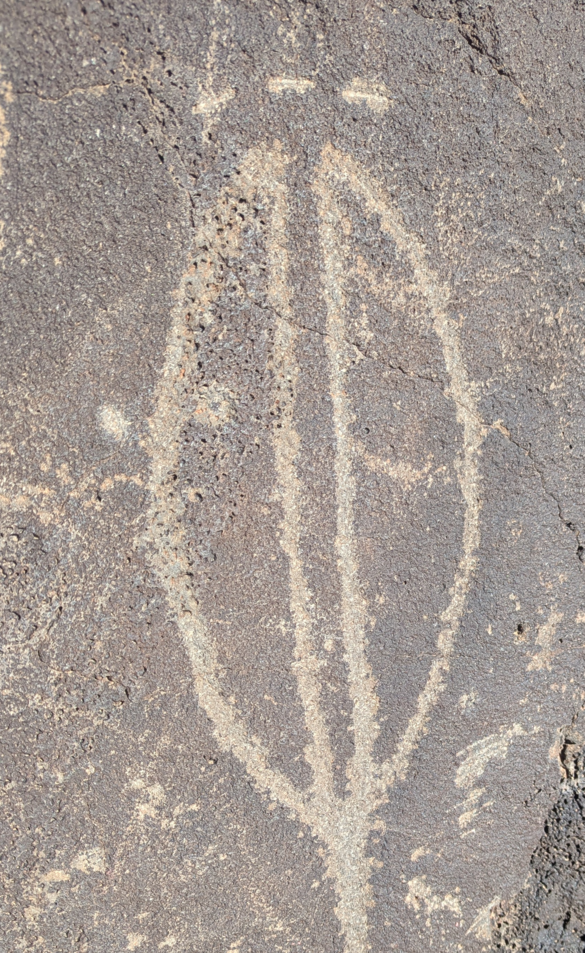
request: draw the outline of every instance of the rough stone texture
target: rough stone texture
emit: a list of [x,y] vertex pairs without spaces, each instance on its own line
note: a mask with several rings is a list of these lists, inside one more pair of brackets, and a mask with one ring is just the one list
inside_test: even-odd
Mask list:
[[580,854],[583,836],[583,661],[585,252],[584,5],[576,0],[359,0],[5,0],[0,8],[1,434],[0,535],[2,634],[2,949],[46,953],[316,951],[331,953],[584,949],[585,909]]
[[578,953],[583,950],[585,941],[585,888],[582,858],[585,838],[584,813],[585,808],[584,793],[583,734],[572,724],[564,734],[564,742],[560,755],[565,775],[559,800],[553,807],[545,825],[545,831],[531,862],[531,875],[524,889],[510,902],[501,904],[495,912],[495,925],[494,936],[496,949],[541,953],[552,951],[559,953]]

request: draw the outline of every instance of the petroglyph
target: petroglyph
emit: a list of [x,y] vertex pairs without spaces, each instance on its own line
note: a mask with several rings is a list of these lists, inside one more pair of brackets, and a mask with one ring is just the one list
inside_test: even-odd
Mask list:
[[[0,99],[3,382],[0,493],[0,644],[8,949],[60,950],[67,937],[81,949],[228,953],[485,953],[535,911],[537,933],[543,864],[567,857],[571,912],[579,825],[585,626],[582,465],[585,398],[579,379],[585,353],[582,224],[585,197],[575,169],[580,140],[579,25],[585,2],[548,4],[537,24],[528,7],[403,2],[395,5],[206,0],[201,3],[68,3],[62,18],[47,4],[6,4]],[[546,816],[557,818],[560,835],[539,840]],[[565,879],[553,914],[564,922]],[[515,82],[531,96],[530,110],[519,104]]]
[[[211,32],[206,62],[206,77],[203,83],[199,85],[199,96],[193,107],[193,113],[203,117],[203,135],[207,136],[213,125],[215,119],[222,109],[234,98],[236,93],[233,88],[227,87],[218,91],[214,90],[216,75],[216,63],[218,44],[220,40],[220,34],[213,17],[212,22],[213,28]],[[216,11],[220,5],[217,1],[214,5]]]
[[391,103],[388,90],[384,84],[371,84],[359,78],[354,78],[349,86],[342,91],[342,96],[347,103],[352,103],[364,104],[374,112],[379,115],[383,115],[387,110]]
[[315,84],[312,80],[306,78],[285,76],[271,78],[268,82],[267,87],[270,92],[276,95],[280,95],[287,91],[293,91],[301,95],[310,89],[314,88]]
[[355,447],[357,452],[371,470],[379,474],[384,474],[397,482],[403,489],[407,490],[424,479],[429,474],[432,464],[432,457],[428,458],[426,465],[421,469],[416,468],[406,461],[400,461],[385,460],[368,452],[361,441],[356,440]]
[[527,733],[525,729],[519,724],[514,724],[510,729],[503,729],[498,733],[490,735],[475,742],[463,751],[459,752],[458,757],[464,759],[457,770],[455,783],[459,787],[470,788],[478,778],[482,776],[489,762],[493,760],[502,760],[506,758],[510,744],[516,738]]
[[[322,842],[337,897],[336,911],[347,953],[366,953],[368,946],[368,909],[372,902],[368,840],[389,787],[406,777],[412,755],[428,727],[430,716],[442,692],[476,564],[480,534],[479,455],[485,429],[478,415],[476,395],[463,363],[457,322],[448,314],[448,291],[428,264],[422,241],[409,233],[393,201],[354,160],[330,146],[325,147],[311,183],[318,214],[323,294],[327,315],[324,339],[335,448],[334,468],[336,527],[333,543],[341,590],[340,624],[350,700],[353,751],[346,765],[347,788],[343,798],[334,790],[332,745],[323,703],[317,644],[318,629],[301,549],[305,493],[297,465],[301,442],[295,423],[300,368],[297,355],[300,330],[294,319],[287,234],[290,215],[287,180],[288,159],[278,142],[268,149],[251,149],[232,184],[226,187],[206,216],[193,242],[192,263],[179,286],[150,429],[149,448],[152,459],[151,500],[146,538],[154,571],[164,588],[192,667],[198,701],[212,722],[218,745],[239,760],[258,788],[288,809]],[[415,285],[442,348],[449,385],[445,395],[453,401],[463,440],[457,471],[464,513],[462,550],[429,674],[391,759],[381,763],[375,756],[379,701],[367,651],[367,606],[361,590],[354,512],[359,492],[355,469],[364,452],[354,436],[350,380],[352,347],[348,342],[345,244],[349,234],[339,204],[347,191],[369,219],[376,221],[412,270]],[[271,371],[274,376],[272,441],[277,498],[281,507],[280,543],[288,562],[288,598],[294,634],[294,656],[291,661],[309,739],[304,754],[312,775],[310,785],[302,790],[271,764],[269,750],[248,731],[234,701],[224,693],[213,634],[191,583],[184,517],[186,504],[174,485],[180,462],[182,429],[196,413],[208,412],[209,400],[194,385],[198,329],[213,323],[213,305],[221,293],[226,255],[241,256],[243,245],[241,226],[220,227],[227,205],[237,201],[259,204],[264,213],[269,305],[275,316]],[[411,881],[410,902],[460,913],[458,898],[437,898],[424,881]],[[373,461],[368,462],[409,486],[427,476],[430,460],[419,470],[401,461]]]

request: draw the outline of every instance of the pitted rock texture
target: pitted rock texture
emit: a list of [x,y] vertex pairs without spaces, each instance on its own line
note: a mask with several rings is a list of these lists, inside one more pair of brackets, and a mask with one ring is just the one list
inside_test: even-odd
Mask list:
[[570,725],[563,737],[561,757],[566,773],[559,798],[552,808],[546,820],[543,836],[531,860],[530,876],[523,890],[511,901],[501,904],[493,912],[494,950],[518,950],[522,953],[580,953],[585,947],[585,888],[583,862],[585,846],[585,805],[583,751],[583,735]]
[[585,284],[584,5],[570,0],[396,0],[145,0],[7,0],[0,9],[0,471],[2,871],[1,940],[7,951],[262,953],[317,950],[332,953],[578,949],[583,941],[580,877],[584,626]]

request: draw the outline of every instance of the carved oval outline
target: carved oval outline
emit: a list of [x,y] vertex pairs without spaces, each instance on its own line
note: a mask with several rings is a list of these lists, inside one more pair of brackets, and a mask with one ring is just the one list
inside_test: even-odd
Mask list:
[[[156,410],[150,421],[151,497],[146,535],[151,562],[177,620],[179,631],[190,661],[199,702],[210,719],[220,747],[236,756],[260,789],[294,812],[324,843],[339,902],[336,909],[348,953],[364,953],[367,949],[370,859],[365,856],[373,815],[391,785],[406,776],[411,755],[424,733],[443,687],[477,559],[480,538],[479,455],[486,430],[479,416],[475,392],[464,366],[457,322],[447,314],[448,291],[427,263],[424,245],[406,229],[401,214],[390,198],[353,159],[327,144],[312,185],[319,214],[327,319],[326,343],[333,399],[333,420],[336,437],[337,527],[336,549],[341,566],[344,643],[353,708],[355,753],[348,768],[350,795],[342,801],[333,795],[332,758],[327,727],[319,704],[320,688],[317,676],[307,588],[299,553],[302,512],[300,486],[294,463],[300,442],[294,426],[294,390],[298,369],[294,355],[296,332],[288,282],[286,158],[278,142],[270,149],[251,149],[240,168],[238,192],[251,196],[259,192],[272,211],[267,250],[271,268],[270,301],[277,315],[274,366],[281,412],[279,434],[274,436],[275,466],[284,516],[282,544],[288,557],[292,620],[295,628],[295,672],[310,738],[304,754],[313,772],[313,786],[300,792],[283,773],[270,767],[268,752],[258,739],[250,735],[222,691],[214,645],[190,585],[181,519],[185,508],[172,482],[178,464],[180,430],[194,411],[188,376],[195,357],[195,340],[186,303],[190,296],[203,320],[220,292],[217,276],[223,265],[210,219],[195,236],[196,267],[185,274],[177,291],[163,369],[156,392]],[[378,729],[375,717],[378,701],[366,654],[361,599],[357,586],[357,564],[352,544],[354,483],[349,435],[349,408],[345,386],[343,302],[343,257],[336,239],[337,208],[334,194],[342,184],[350,188],[410,261],[417,285],[426,302],[443,351],[449,383],[446,393],[455,403],[457,420],[463,431],[463,449],[456,468],[464,505],[463,552],[458,565],[428,678],[393,757],[376,765],[372,752]]]

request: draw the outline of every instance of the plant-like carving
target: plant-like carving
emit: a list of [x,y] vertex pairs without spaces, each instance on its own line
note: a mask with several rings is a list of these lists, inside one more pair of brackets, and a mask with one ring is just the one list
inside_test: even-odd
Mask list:
[[[251,149],[239,170],[236,186],[228,186],[195,240],[195,264],[183,279],[169,334],[166,360],[158,388],[156,411],[151,422],[152,481],[148,536],[154,567],[173,610],[191,664],[198,700],[212,722],[218,745],[235,756],[260,789],[292,811],[323,842],[338,901],[336,909],[347,953],[364,953],[368,948],[368,906],[370,902],[368,838],[389,788],[405,778],[414,749],[426,731],[432,711],[443,689],[476,561],[480,535],[480,517],[478,456],[485,433],[461,353],[458,324],[448,313],[448,290],[429,266],[422,241],[409,233],[394,202],[353,159],[326,145],[311,184],[319,217],[323,283],[327,320],[324,338],[327,357],[335,441],[336,533],[334,544],[341,589],[341,626],[349,693],[352,704],[353,753],[346,767],[347,793],[342,799],[334,790],[332,745],[321,697],[316,630],[300,545],[303,520],[303,494],[296,463],[301,443],[295,425],[295,399],[299,369],[295,352],[299,331],[292,308],[287,242],[288,198],[285,157],[278,143],[270,149]],[[352,348],[348,342],[341,212],[338,201],[341,190],[349,190],[369,218],[394,242],[397,254],[408,263],[442,349],[448,380],[447,396],[454,402],[463,437],[457,471],[464,512],[462,549],[428,676],[391,758],[381,762],[374,758],[379,700],[365,647],[366,604],[361,593],[354,529],[354,506],[358,490],[354,470],[358,447],[352,435],[352,416],[347,378]],[[294,628],[294,670],[308,734],[305,757],[312,773],[312,784],[301,790],[283,773],[271,767],[269,751],[247,729],[236,708],[222,690],[213,637],[190,580],[182,517],[186,508],[174,480],[179,464],[181,430],[193,413],[192,376],[197,342],[191,315],[196,312],[198,324],[203,324],[221,290],[222,265],[228,244],[230,255],[238,255],[238,234],[226,233],[219,242],[216,221],[233,192],[247,201],[260,200],[268,216],[266,248],[269,276],[269,303],[276,316],[273,365],[275,422],[272,435],[278,496],[282,510],[281,544],[288,559],[290,612]]]

